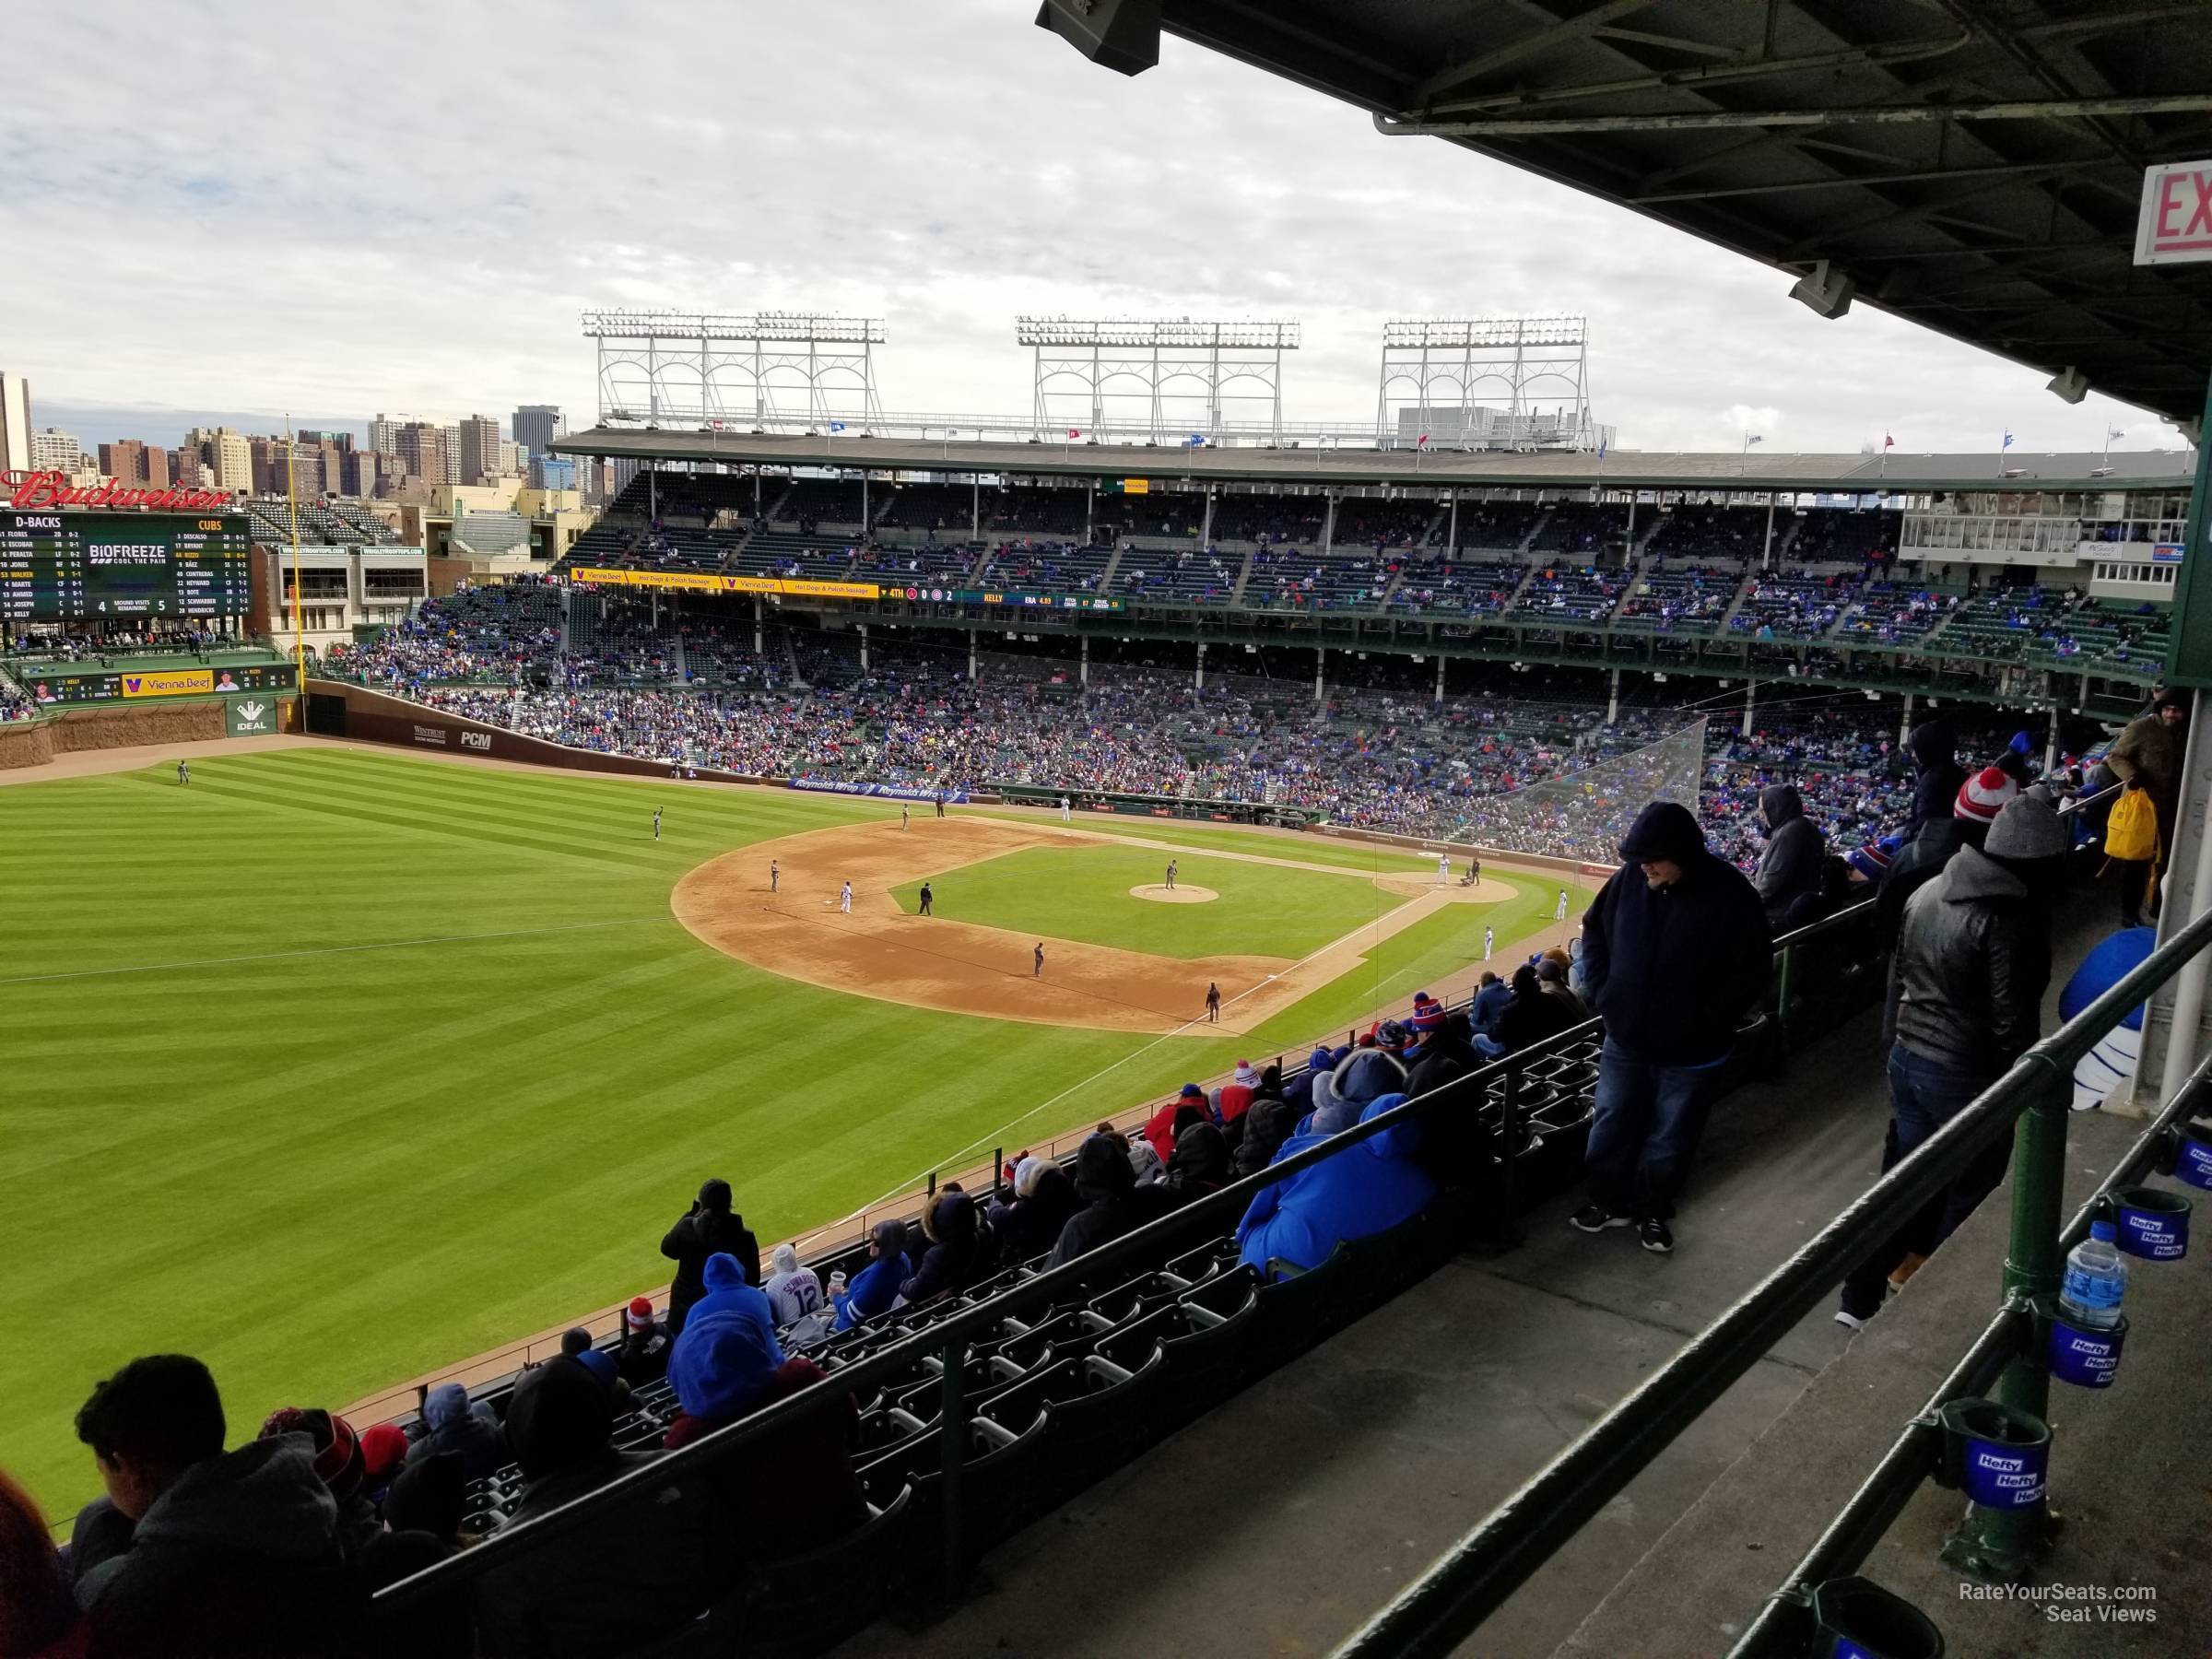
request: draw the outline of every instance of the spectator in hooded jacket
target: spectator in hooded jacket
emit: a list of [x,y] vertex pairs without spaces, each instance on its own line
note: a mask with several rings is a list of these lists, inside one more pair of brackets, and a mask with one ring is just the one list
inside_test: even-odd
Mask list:
[[1186,1203],[1220,1189],[1230,1178],[1230,1154],[1227,1139],[1220,1129],[1206,1121],[1188,1124],[1178,1135],[1173,1156],[1170,1159],[1162,1185],[1178,1204]]
[[1568,1022],[1566,1030],[1584,1022],[1592,1017],[1588,1007],[1569,985],[1567,965],[1548,953],[1535,965],[1539,992],[1559,1005]]
[[[477,1583],[477,1631],[483,1659],[606,1659],[629,1652],[694,1618],[727,1577],[711,1497],[698,1477],[682,1475],[606,1508],[584,1524],[488,1569]],[[650,1465],[662,1453],[619,1453],[610,1443],[614,1407],[609,1391],[576,1359],[563,1356],[524,1373],[513,1390],[505,1425],[526,1485],[508,1524],[520,1524],[566,1504],[616,1478]]]
[[1194,1082],[1182,1085],[1177,1095],[1152,1112],[1144,1128],[1144,1135],[1163,1166],[1172,1155],[1177,1135],[1189,1120],[1179,1114],[1194,1112],[1210,1120],[1212,1114],[1205,1090]]
[[[1310,1271],[1326,1260],[1340,1241],[1373,1236],[1417,1216],[1435,1194],[1435,1185],[1413,1159],[1419,1136],[1419,1124],[1408,1120],[1260,1191],[1240,1224],[1237,1235],[1242,1260],[1265,1274],[1276,1259]],[[1362,1123],[1403,1104],[1406,1095],[1385,1094],[1359,1109]]]
[[1404,1093],[1407,1077],[1406,1065],[1396,1055],[1381,1049],[1364,1049],[1356,1052],[1313,1081],[1314,1112],[1300,1126],[1299,1134],[1334,1135],[1358,1122],[1363,1108],[1386,1093]]
[[891,1218],[877,1222],[871,1230],[867,1249],[868,1262],[853,1278],[842,1295],[837,1298],[836,1328],[841,1331],[882,1316],[898,1305],[901,1283],[913,1276],[914,1266],[908,1254],[908,1230],[904,1222]]
[[1585,1164],[1591,1201],[1571,1218],[1584,1232],[1635,1223],[1643,1248],[1665,1254],[1674,1247],[1669,1221],[1687,1178],[1739,1024],[1765,993],[1771,969],[1771,937],[1758,893],[1741,873],[1706,849],[1703,832],[1687,807],[1663,800],[1642,809],[1619,847],[1622,863],[1584,914],[1585,964],[1605,1034]]
[[[1889,971],[1889,1006],[1886,1014],[1895,1150],[1888,1161],[1901,1161],[1996,1080],[2035,1042],[2051,971],[2050,919],[2070,837],[2046,796],[2038,790],[2010,801],[1998,815],[1980,850],[1964,847],[1909,900]],[[1836,1320],[1854,1329],[1880,1309],[1883,1281],[1908,1251],[1928,1253],[1954,1230],[2003,1178],[2011,1149],[2008,1134],[1983,1152],[1912,1223],[1883,1245],[1847,1279]]]
[[943,1191],[923,1213],[923,1230],[928,1244],[913,1275],[899,1287],[901,1297],[909,1305],[961,1290],[982,1273],[984,1260],[976,1208],[965,1193],[954,1187]]
[[1818,919],[1816,912],[1822,889],[1826,842],[1820,829],[1806,817],[1799,792],[1793,784],[1773,784],[1760,791],[1759,816],[1768,838],[1754,880],[1771,930],[1783,930]]
[[680,1333],[690,1307],[704,1294],[703,1271],[707,1259],[717,1253],[732,1255],[746,1274],[746,1282],[757,1286],[762,1282],[758,1241],[732,1207],[732,1194],[728,1182],[712,1178],[703,1183],[689,1211],[670,1229],[662,1241],[660,1253],[678,1264],[670,1291],[667,1322],[671,1333]]
[[489,1477],[509,1462],[499,1418],[488,1402],[471,1402],[467,1389],[457,1382],[434,1385],[424,1397],[421,1415],[427,1431],[411,1444],[406,1462],[412,1464],[449,1451],[462,1455],[465,1479],[472,1481]]
[[1054,1268],[1123,1235],[1164,1212],[1168,1200],[1156,1185],[1139,1190],[1123,1142],[1116,1135],[1094,1135],[1084,1141],[1077,1154],[1075,1187],[1087,1206],[1070,1218],[1064,1227],[1047,1265]]
[[670,1348],[667,1375],[681,1392],[679,1374],[687,1364],[687,1338],[691,1335],[694,1320],[727,1321],[744,1324],[759,1334],[765,1347],[775,1348],[782,1361],[774,1317],[765,1293],[750,1286],[735,1258],[720,1252],[708,1259],[703,1275],[706,1294],[694,1303],[684,1332],[677,1335]]
[[1243,1132],[1232,1154],[1232,1179],[1244,1177],[1268,1166],[1282,1143],[1288,1138],[1302,1112],[1289,1101],[1279,1066],[1272,1065],[1263,1069],[1261,1084],[1241,1123]]
[[1257,1088],[1259,1074],[1248,1060],[1238,1060],[1230,1081],[1217,1090],[1211,1101],[1216,1120],[1226,1129],[1240,1120],[1249,1106]]
[[794,1246],[785,1243],[775,1246],[771,1259],[774,1271],[763,1288],[778,1326],[787,1326],[818,1311],[824,1302],[820,1282],[814,1271],[800,1265]]
[[1026,1262],[1051,1251],[1067,1219],[1083,1207],[1071,1181],[1054,1159],[1031,1155],[1021,1159],[1016,1167],[1009,1196],[993,1205],[987,1216],[1003,1260],[1010,1265]]
[[1284,1084],[1283,1097],[1295,1110],[1297,1119],[1301,1119],[1312,1110],[1313,1085],[1319,1077],[1331,1070],[1337,1061],[1348,1054],[1349,1051],[1332,1051],[1327,1045],[1319,1045],[1312,1052],[1302,1075]]
[[[859,1416],[849,1394],[727,1457],[706,1473],[707,1483],[724,1504],[725,1520],[746,1557],[783,1557],[818,1548],[867,1520],[866,1500],[852,1465],[849,1450]],[[804,1356],[782,1357],[747,1324],[724,1320],[696,1321],[702,1341],[687,1363],[678,1393],[679,1412],[665,1433],[665,1447],[671,1451],[827,1378],[830,1373]]]
[[[1456,1188],[1468,1178],[1481,1136],[1478,1093],[1464,1091],[1462,1097],[1449,1102],[1432,1102],[1422,1120],[1415,1157],[1439,1188]],[[1472,1030],[1465,1010],[1443,1015],[1440,1027],[1406,1057],[1411,1063],[1406,1089],[1409,1098],[1425,1097],[1476,1071],[1488,1062],[1472,1045]]]
[[1494,971],[1486,969],[1480,975],[1470,1013],[1472,1027],[1477,1033],[1494,1037],[1497,1022],[1512,999],[1510,986]]
[[1912,800],[1904,832],[1908,841],[1916,837],[1924,824],[1946,815],[1968,775],[1956,759],[1956,738],[1948,724],[1938,717],[1912,730],[1906,746],[1915,770]]
[[336,1503],[314,1469],[314,1451],[305,1434],[283,1433],[224,1452],[225,1417],[215,1382],[198,1359],[161,1354],[136,1359],[97,1385],[76,1416],[77,1437],[89,1447],[108,1493],[78,1514],[69,1560],[78,1601],[92,1615],[98,1655],[285,1654],[317,1652],[352,1629],[364,1606],[340,1535]]

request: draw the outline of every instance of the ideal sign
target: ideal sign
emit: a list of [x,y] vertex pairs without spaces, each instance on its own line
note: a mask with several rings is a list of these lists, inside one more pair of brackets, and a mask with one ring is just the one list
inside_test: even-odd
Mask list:
[[2161,164],[2146,170],[2134,263],[2148,265],[2212,261],[2212,160]]

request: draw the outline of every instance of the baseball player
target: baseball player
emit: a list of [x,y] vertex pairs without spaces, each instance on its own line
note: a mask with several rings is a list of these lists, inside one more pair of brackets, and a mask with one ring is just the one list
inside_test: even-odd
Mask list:
[[1447,886],[1449,881],[1449,860],[1448,853],[1440,853],[1437,864],[1437,876],[1435,885],[1440,888]]
[[780,869],[778,862],[771,859],[771,895],[778,891],[780,884]]
[[909,806],[901,802],[900,812],[902,830],[908,830],[910,826],[909,816]]
[[182,786],[189,786],[191,780],[189,765],[187,760],[180,759],[177,765],[178,782]]
[[918,901],[919,915],[925,917],[931,916],[933,912],[934,894],[930,884],[925,881],[919,889]]
[[1559,890],[1555,912],[1555,922],[1562,922],[1567,919],[1569,912],[1569,897],[1566,889],[1562,888]]
[[1483,960],[1487,962],[1492,959],[1494,947],[1494,933],[1491,927],[1486,926],[1484,933],[1484,941]]
[[1044,960],[1044,948],[1041,941],[1035,945],[1033,954],[1033,978],[1041,980]]
[[653,839],[657,842],[661,838],[663,809],[656,806],[653,812],[652,820]]
[[846,879],[841,888],[840,906],[841,913],[851,914],[853,906],[853,895],[851,882]]
[[1171,891],[1175,889],[1178,866],[1178,861],[1171,860],[1165,871],[1165,889]]
[[1071,802],[1069,796],[1064,794],[1060,799],[1059,806],[1061,820],[1065,826],[1071,821]]

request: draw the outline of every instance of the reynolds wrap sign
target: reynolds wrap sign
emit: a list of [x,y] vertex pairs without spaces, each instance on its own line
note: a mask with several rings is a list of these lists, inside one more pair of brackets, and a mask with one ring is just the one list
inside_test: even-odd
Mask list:
[[[934,802],[941,792],[927,787],[795,777],[787,781],[793,789],[810,792],[830,793],[909,801]],[[964,788],[944,792],[944,797],[949,804],[966,804],[970,798]]]

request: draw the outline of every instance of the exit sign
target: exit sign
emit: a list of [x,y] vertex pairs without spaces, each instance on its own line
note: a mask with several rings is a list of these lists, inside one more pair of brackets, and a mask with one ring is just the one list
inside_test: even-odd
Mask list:
[[2136,265],[2212,261],[2212,160],[2160,164],[2147,168],[2140,206],[2135,256]]

